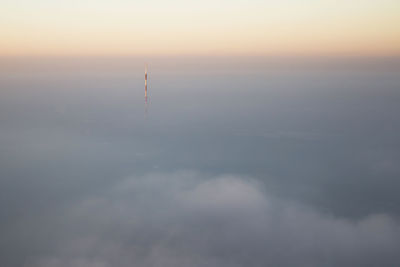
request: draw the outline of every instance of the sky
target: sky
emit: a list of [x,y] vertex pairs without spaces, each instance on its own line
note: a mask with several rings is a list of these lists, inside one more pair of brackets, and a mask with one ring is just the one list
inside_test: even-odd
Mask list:
[[[6,267],[159,267],[357,266],[400,266],[400,116],[400,0],[284,0],[280,1],[240,0],[163,1],[93,0],[2,0],[0,11],[0,265]],[[148,98],[144,96],[144,64],[148,63]]]
[[205,55],[310,55],[383,56],[398,56],[400,52],[400,2],[396,0],[356,0],[352,1],[340,0],[285,0],[281,1],[241,0],[230,1],[226,0],[183,1],[179,0],[163,1],[159,0],[139,1],[115,0],[116,1],[94,0],[79,1],[75,0],[61,0],[57,1],[43,0],[22,0],[16,1],[6,0],[1,2],[0,17],[0,56],[25,55],[178,55],[182,54]]

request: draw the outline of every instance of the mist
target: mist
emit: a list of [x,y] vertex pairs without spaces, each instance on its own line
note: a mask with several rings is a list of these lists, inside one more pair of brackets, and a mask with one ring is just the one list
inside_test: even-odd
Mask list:
[[[0,230],[1,266],[31,267],[184,266],[392,266],[399,264],[399,189],[400,159],[399,140],[400,122],[399,61],[394,58],[303,58],[207,57],[87,58],[7,58],[0,63]],[[144,96],[144,63],[148,63],[148,106]]]

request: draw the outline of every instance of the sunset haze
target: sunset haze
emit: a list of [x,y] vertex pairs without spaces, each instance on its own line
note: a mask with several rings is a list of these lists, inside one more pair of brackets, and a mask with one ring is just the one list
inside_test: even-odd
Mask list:
[[2,2],[0,14],[0,55],[6,56],[15,55],[174,55],[178,54],[211,55],[315,55],[398,56],[400,52],[400,2],[395,0],[367,0],[363,1],[327,0],[322,1],[308,0],[262,1],[257,0],[247,1],[208,0],[202,1],[161,1],[157,0],[143,1],[65,1],[30,0],[13,1],[7,0]]

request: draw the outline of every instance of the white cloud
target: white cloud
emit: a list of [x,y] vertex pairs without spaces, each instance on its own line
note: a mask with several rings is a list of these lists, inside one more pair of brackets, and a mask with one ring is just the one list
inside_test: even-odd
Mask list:
[[70,208],[62,215],[68,223],[63,222],[64,231],[59,232],[60,245],[54,254],[34,258],[28,266],[81,267],[115,267],[136,266],[140,267],[155,266],[171,267],[190,266],[389,266],[399,263],[398,249],[400,245],[400,225],[395,219],[383,214],[373,214],[361,220],[353,221],[320,213],[308,207],[298,205],[292,202],[268,196],[257,182],[249,178],[232,175],[224,175],[216,177],[207,177],[198,173],[184,171],[170,174],[155,173],[140,177],[131,177],[107,191],[85,200]]

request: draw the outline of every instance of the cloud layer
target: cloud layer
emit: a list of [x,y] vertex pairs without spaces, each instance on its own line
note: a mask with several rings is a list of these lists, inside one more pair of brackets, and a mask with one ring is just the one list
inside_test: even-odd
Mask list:
[[53,217],[56,231],[48,230],[55,240],[53,247],[48,249],[48,253],[32,256],[26,266],[45,267],[116,267],[137,266],[141,267],[226,266],[394,266],[400,262],[399,250],[400,246],[400,226],[397,220],[384,214],[374,214],[356,221],[333,217],[283,199],[279,199],[268,195],[260,184],[251,178],[232,175],[224,175],[212,177],[193,172],[183,171],[169,174],[155,173],[139,177],[130,177],[104,191],[79,201]]

